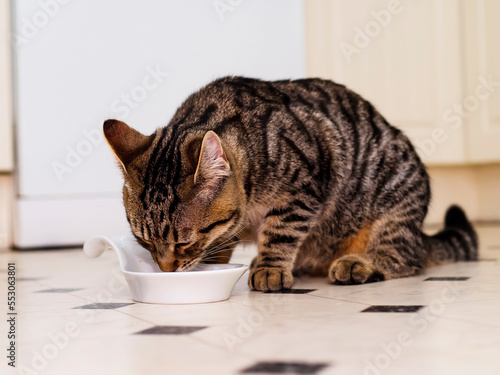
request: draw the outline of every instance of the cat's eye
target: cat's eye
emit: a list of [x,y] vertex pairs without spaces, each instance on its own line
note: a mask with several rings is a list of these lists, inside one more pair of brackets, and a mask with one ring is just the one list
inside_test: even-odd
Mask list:
[[235,211],[226,219],[220,220],[213,223],[204,228],[199,230],[200,233],[205,234],[209,232],[216,227],[220,225],[224,224],[228,222],[236,215],[236,211]]
[[136,238],[137,240],[141,246],[142,246],[151,252],[155,250],[155,246],[152,242],[144,240],[144,239],[137,237]]

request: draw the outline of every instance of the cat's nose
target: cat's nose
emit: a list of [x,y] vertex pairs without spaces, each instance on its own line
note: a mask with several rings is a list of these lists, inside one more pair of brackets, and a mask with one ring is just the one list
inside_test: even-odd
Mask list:
[[178,260],[171,260],[162,258],[158,258],[158,264],[160,269],[164,272],[173,272],[177,270],[179,266],[179,264]]

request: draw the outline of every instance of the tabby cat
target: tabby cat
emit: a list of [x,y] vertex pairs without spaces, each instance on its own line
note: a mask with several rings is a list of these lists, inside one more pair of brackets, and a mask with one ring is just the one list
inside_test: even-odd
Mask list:
[[249,286],[256,290],[265,291],[292,288],[294,275],[306,274],[326,276],[336,284],[358,284],[415,275],[425,267],[452,261],[477,259],[477,235],[462,210],[455,205],[447,210],[444,230],[433,236],[422,234],[422,223],[427,212],[430,196],[429,179],[424,166],[406,136],[386,121],[370,103],[342,85],[323,79],[284,80],[271,82],[240,77],[226,77],[212,82],[189,97],[176,112],[169,125],[147,136],[116,120],[107,120],[103,127],[105,136],[120,163],[124,177],[123,196],[127,217],[136,240],[149,250],[162,271],[187,271],[200,262],[227,262],[235,245],[243,239],[257,241],[258,254],[251,264]]

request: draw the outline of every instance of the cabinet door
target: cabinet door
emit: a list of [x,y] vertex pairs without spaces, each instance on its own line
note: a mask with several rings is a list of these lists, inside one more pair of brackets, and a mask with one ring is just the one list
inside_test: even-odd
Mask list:
[[471,162],[500,162],[500,47],[498,39],[500,35],[500,0],[487,0],[469,1],[463,0],[461,4],[464,23],[464,48],[466,52],[464,57],[467,68],[464,97],[462,104],[464,115],[464,120],[468,142],[468,157]]
[[102,124],[105,119],[114,118],[124,121],[146,134],[166,125],[176,109],[190,94],[213,79],[227,75],[241,75],[266,79],[300,78],[304,76],[303,23],[302,0],[221,1],[215,2],[203,0],[179,1],[149,0],[141,1],[101,0],[71,1],[49,10],[43,1],[15,0],[14,4],[13,35],[16,54],[16,115],[18,196],[16,210],[15,245],[22,248],[82,243],[86,237],[101,233],[111,236],[129,232],[129,226],[125,219],[121,197],[122,178],[114,156],[103,139]]
[[455,1],[420,0],[416,1],[390,1],[358,0],[360,1],[306,2],[308,57],[308,72],[310,76],[320,76],[343,83],[372,102],[390,123],[402,129],[411,139],[425,162],[429,164],[458,164],[466,161],[463,127],[456,123],[457,119],[453,115],[454,106],[462,100],[462,73],[459,25],[459,3]]

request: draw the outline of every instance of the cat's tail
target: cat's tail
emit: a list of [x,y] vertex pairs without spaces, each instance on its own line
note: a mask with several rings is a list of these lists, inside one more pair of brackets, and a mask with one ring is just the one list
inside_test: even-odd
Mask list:
[[458,261],[477,260],[478,256],[478,240],[476,232],[467,217],[465,213],[459,206],[454,205],[448,208],[445,217],[445,226],[443,230],[432,236],[423,235],[424,244],[428,252],[428,265],[435,265]]

